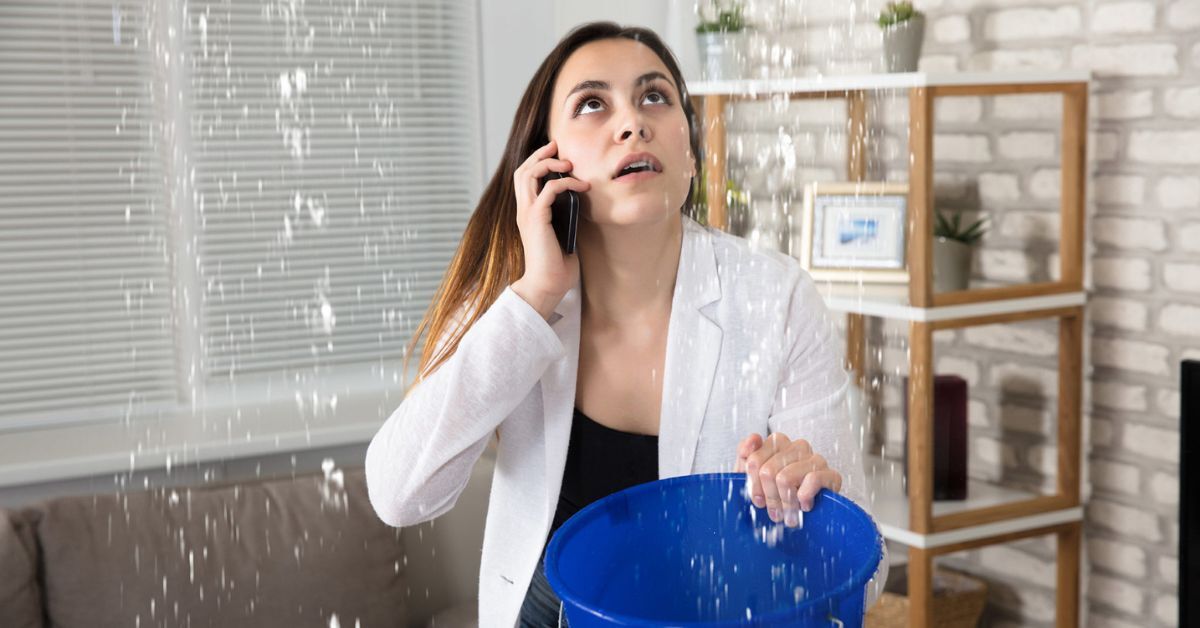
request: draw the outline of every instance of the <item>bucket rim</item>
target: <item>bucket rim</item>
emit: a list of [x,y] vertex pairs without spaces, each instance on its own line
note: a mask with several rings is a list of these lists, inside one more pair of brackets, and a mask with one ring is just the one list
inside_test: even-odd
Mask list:
[[[718,483],[744,481],[745,473],[703,473],[655,480],[624,489],[591,503],[567,520],[554,534],[545,552],[543,566],[546,578],[561,601],[567,602],[596,617],[619,624],[637,625],[647,619],[603,610],[581,601],[578,595],[564,582],[551,558],[560,555],[562,545],[579,530],[591,511],[602,508],[604,504],[620,495],[627,497],[674,484],[706,482]],[[849,580],[820,597],[805,601],[790,608],[776,610],[753,618],[755,622],[781,620],[805,614],[823,604],[828,604],[866,586],[883,558],[883,540],[877,524],[868,512],[848,497],[822,487],[813,506],[824,500],[830,500],[850,510],[859,512],[874,529],[872,559],[853,573]],[[669,622],[672,626],[715,628],[745,625],[745,619],[707,621]]]

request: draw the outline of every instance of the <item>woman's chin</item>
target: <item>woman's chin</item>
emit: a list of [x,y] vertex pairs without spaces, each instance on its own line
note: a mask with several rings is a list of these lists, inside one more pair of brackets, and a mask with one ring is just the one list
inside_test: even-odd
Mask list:
[[641,203],[631,203],[618,208],[607,208],[590,212],[585,216],[585,220],[599,225],[628,226],[658,223],[666,220],[679,212],[679,208],[671,209],[669,204],[663,203],[645,202]]

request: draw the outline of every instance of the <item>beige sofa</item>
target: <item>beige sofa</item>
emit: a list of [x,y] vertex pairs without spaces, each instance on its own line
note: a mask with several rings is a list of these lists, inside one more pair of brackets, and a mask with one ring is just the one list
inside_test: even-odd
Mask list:
[[437,520],[400,531],[380,522],[368,502],[362,468],[346,469],[340,484],[335,473],[90,496],[57,498],[14,511],[0,510],[0,625],[6,628],[126,626],[300,627],[475,626],[478,571],[493,460],[486,453],[453,511]]

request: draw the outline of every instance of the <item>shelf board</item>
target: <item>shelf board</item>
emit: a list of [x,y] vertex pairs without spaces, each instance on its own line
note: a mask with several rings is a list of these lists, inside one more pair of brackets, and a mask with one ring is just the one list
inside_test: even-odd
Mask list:
[[935,86],[996,85],[1040,84],[1089,82],[1091,73],[1087,70],[1039,71],[1026,72],[1015,71],[993,72],[922,72],[816,76],[808,77],[768,79],[746,79],[715,81],[698,81],[689,83],[688,90],[691,96],[715,94],[749,96],[778,93],[813,93],[817,92],[898,89]]
[[884,318],[920,322],[931,322],[983,316],[1045,310],[1086,304],[1087,292],[1075,292],[997,300],[979,303],[923,308],[910,305],[907,285],[857,284],[818,281],[816,285],[829,310]]
[[[982,525],[929,534],[920,534],[909,529],[909,503],[902,484],[903,472],[901,463],[867,455],[865,465],[874,499],[872,513],[883,537],[910,547],[927,549],[1044,527],[1061,523],[1083,520],[1083,507],[1069,508]],[[935,501],[933,505],[934,517],[1033,498],[1039,494],[1022,490],[1006,488],[985,482],[970,480],[968,484],[968,499]]]

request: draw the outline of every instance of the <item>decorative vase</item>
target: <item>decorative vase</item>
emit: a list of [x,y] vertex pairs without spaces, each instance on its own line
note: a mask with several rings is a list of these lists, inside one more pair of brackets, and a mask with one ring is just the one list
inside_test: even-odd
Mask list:
[[959,241],[940,237],[935,238],[933,245],[933,283],[935,292],[951,292],[967,289],[971,273],[972,250],[970,246]]
[[742,75],[742,51],[740,46],[742,39],[740,33],[726,32],[709,32],[707,33],[697,33],[698,48],[701,59],[703,79],[710,81],[739,79]]
[[752,246],[787,253],[788,223],[786,213],[779,204],[771,200],[755,202],[749,209],[748,216],[750,224],[750,230],[746,237]]
[[883,43],[887,72],[913,72],[917,71],[923,41],[925,20],[923,14],[917,14],[909,19],[887,27],[883,28]]

